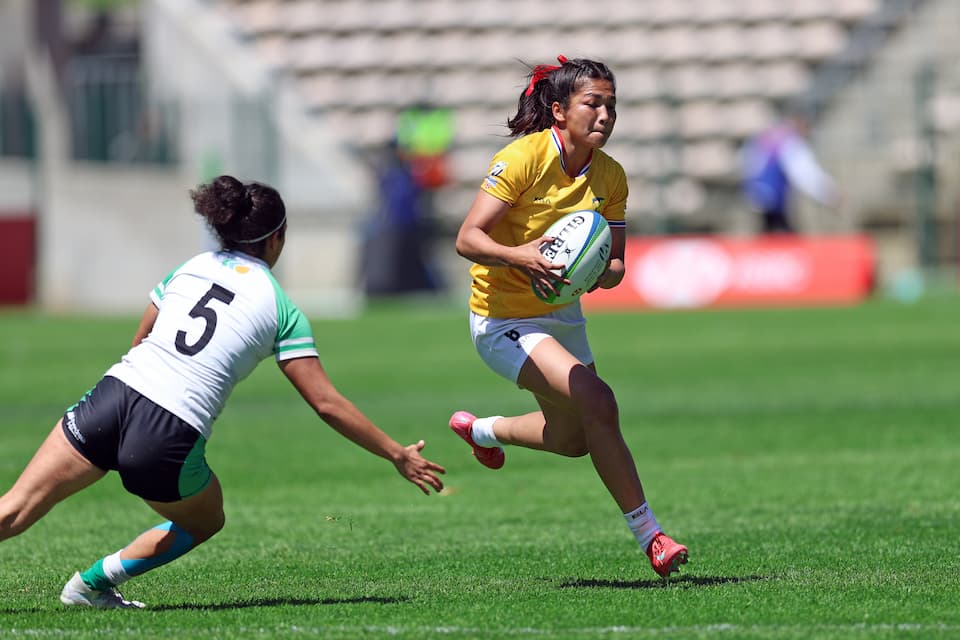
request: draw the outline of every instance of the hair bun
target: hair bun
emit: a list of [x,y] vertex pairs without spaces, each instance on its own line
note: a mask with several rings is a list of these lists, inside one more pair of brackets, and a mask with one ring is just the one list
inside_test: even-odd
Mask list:
[[236,178],[226,175],[221,175],[208,184],[201,185],[191,192],[196,211],[202,215],[209,223],[215,227],[231,226],[237,224],[250,213],[253,204],[245,186]]
[[238,180],[232,176],[222,175],[215,179],[212,185],[214,196],[221,206],[218,224],[226,225],[234,221],[235,217],[243,218],[249,213],[252,207],[252,201],[245,186]]
[[220,240],[223,248],[235,248],[239,246],[249,250],[262,234],[264,239],[282,226],[286,216],[284,203],[274,188],[255,182],[244,184],[230,175],[220,175],[207,184],[202,184],[190,191],[195,210],[206,222]]

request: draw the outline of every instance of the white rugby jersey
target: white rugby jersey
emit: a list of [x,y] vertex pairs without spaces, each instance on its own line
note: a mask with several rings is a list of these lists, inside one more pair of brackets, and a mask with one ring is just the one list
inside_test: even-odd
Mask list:
[[149,295],[159,311],[154,327],[146,338],[104,374],[115,377],[194,427],[206,438],[210,438],[213,423],[236,384],[249,375],[261,360],[274,353],[277,361],[318,355],[309,322],[280,287],[265,262],[239,252],[207,252],[194,257],[168,275]]

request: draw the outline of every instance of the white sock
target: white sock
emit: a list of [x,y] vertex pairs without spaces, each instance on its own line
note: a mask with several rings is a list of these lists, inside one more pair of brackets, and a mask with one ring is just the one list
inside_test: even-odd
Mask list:
[[655,517],[647,502],[644,502],[640,507],[624,515],[626,522],[645,553],[653,539],[661,530]]
[[120,551],[105,557],[103,560],[103,570],[104,574],[115,586],[124,583],[132,578],[124,569],[120,557]]
[[497,440],[495,436],[493,426],[495,422],[504,416],[490,416],[492,417],[480,418],[475,420],[472,425],[471,436],[473,440],[478,446],[487,447],[503,447],[502,443]]

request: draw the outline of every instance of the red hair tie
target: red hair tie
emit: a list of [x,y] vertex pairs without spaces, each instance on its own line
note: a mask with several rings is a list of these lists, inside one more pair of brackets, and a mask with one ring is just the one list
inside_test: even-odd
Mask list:
[[[546,78],[554,71],[560,68],[560,66],[550,65],[536,65],[533,70],[531,80],[525,92],[525,96],[530,96],[533,92],[536,84],[540,81]],[[557,58],[561,66],[569,60],[564,56],[560,54]]]

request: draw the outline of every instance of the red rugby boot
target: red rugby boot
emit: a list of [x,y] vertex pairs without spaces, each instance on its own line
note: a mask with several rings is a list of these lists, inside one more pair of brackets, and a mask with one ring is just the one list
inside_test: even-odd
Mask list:
[[472,447],[474,457],[483,465],[491,469],[500,469],[505,463],[505,453],[501,447],[483,447],[478,445],[473,441],[471,433],[473,423],[477,417],[465,411],[458,411],[450,418],[449,425],[452,430]]
[[686,547],[677,543],[664,533],[660,532],[654,538],[646,551],[655,572],[663,578],[667,578],[672,572],[679,572],[679,565],[687,563],[688,557],[688,551]]

